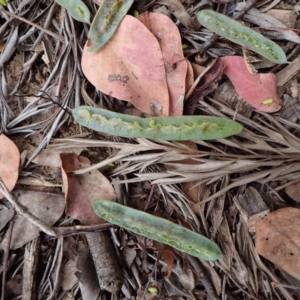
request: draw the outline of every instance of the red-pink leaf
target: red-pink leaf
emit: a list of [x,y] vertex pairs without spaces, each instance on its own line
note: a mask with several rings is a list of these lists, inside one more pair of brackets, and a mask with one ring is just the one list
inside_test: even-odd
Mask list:
[[255,108],[261,111],[270,113],[278,111],[282,107],[282,102],[278,95],[277,90],[277,82],[276,75],[272,73],[261,74],[257,74],[253,75],[248,71],[246,64],[243,57],[235,56],[228,56],[226,57],[222,57],[221,59],[225,65],[224,72],[228,77],[234,86],[235,90],[241,97]]
[[62,166],[62,174],[66,197],[66,213],[73,218],[81,221],[86,224],[99,224],[105,222],[95,214],[92,205],[93,201],[103,199],[115,201],[115,193],[113,187],[106,177],[101,174],[98,170],[91,171],[82,175],[68,175],[71,171],[77,170],[90,165],[90,161],[86,158],[82,156],[79,156],[73,153],[64,153],[60,155]]
[[[19,174],[20,153],[16,145],[7,137],[3,134],[0,134],[0,175],[6,186],[9,190],[10,191],[13,189],[17,181]],[[0,194],[0,198],[1,200],[4,196],[1,192]]]
[[123,100],[129,101],[141,111],[154,115],[169,116],[169,98],[164,63],[160,47],[154,35],[138,20],[130,15],[126,15],[120,24],[117,30],[109,42],[104,45],[99,51],[93,52],[87,51],[87,46],[85,45],[82,56],[82,69],[86,77],[93,85],[104,93]]
[[162,14],[145,12],[137,17],[154,35],[156,37],[161,49],[164,61],[164,65],[166,73],[166,78],[169,92],[170,110],[169,115],[171,116],[182,115],[183,111],[183,103],[185,92],[185,80],[187,72],[187,62],[183,54],[180,34],[178,28],[170,18]]

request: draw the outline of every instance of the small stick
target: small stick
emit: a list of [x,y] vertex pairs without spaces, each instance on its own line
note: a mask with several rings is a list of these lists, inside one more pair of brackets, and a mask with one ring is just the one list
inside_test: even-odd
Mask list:
[[39,25],[28,20],[24,18],[9,12],[0,7],[0,12],[9,16],[15,18],[28,24],[40,30],[45,32],[47,34],[60,41],[64,43],[65,41],[64,37],[53,32],[47,29],[46,29]]
[[7,271],[9,255],[10,251],[10,247],[12,234],[13,226],[13,220],[10,222],[8,230],[6,234],[7,234],[7,242],[5,251],[3,257],[3,261],[2,266],[3,270],[2,279],[2,291],[1,300],[5,300],[5,288]]
[[31,222],[40,229],[47,234],[52,236],[56,236],[56,234],[54,230],[49,226],[40,220],[27,210],[27,208],[20,204],[12,193],[10,193],[6,186],[1,177],[0,178],[0,191],[7,199],[13,206],[16,212],[23,216]]

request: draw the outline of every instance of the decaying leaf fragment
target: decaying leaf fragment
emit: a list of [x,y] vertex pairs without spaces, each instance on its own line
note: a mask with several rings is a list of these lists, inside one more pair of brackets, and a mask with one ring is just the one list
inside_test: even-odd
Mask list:
[[292,207],[285,208],[282,208],[270,213],[267,217],[256,224],[256,236],[255,241],[256,247],[256,251],[261,255],[279,267],[292,276],[300,280],[300,275],[299,271],[300,267],[300,210]]

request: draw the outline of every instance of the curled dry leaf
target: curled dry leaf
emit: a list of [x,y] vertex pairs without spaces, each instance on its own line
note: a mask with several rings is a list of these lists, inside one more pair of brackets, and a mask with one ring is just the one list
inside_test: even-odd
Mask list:
[[115,192],[111,184],[106,177],[101,174],[98,170],[94,170],[82,175],[67,175],[71,172],[90,165],[90,161],[86,158],[82,156],[78,156],[73,153],[61,153],[62,173],[63,181],[66,193],[66,213],[73,218],[81,221],[86,224],[100,224],[105,222],[97,216],[94,211],[92,206],[93,200],[106,199],[115,201]]
[[[7,137],[3,134],[1,134],[0,137],[0,175],[6,186],[9,190],[10,191],[13,189],[17,181],[19,174],[20,153],[16,145]],[[0,191],[0,200],[4,197],[2,193]]]
[[282,102],[278,95],[277,90],[277,82],[276,75],[272,73],[262,74],[258,74],[252,75],[247,68],[246,64],[243,57],[235,56],[229,56],[223,57],[221,59],[225,66],[224,70],[224,74],[226,74],[234,86],[235,90],[241,97],[255,108],[261,111],[270,113],[275,112],[281,109]]
[[300,265],[300,210],[295,208],[287,207],[270,213],[267,217],[256,224],[256,237],[255,241],[256,247],[256,251],[261,255],[279,267],[292,276],[300,280],[300,272],[299,274]]
[[169,98],[163,58],[158,41],[152,33],[138,20],[130,15],[126,15],[123,19],[112,38],[99,51],[93,52],[89,52],[85,44],[82,56],[82,70],[89,81],[97,88],[104,93],[110,95],[119,99],[129,101],[136,107],[142,111],[153,115],[152,103],[156,103],[160,105],[159,115],[169,116]]
[[181,37],[178,28],[170,18],[162,14],[145,12],[138,17],[138,18],[153,34],[156,37],[161,49],[163,57],[167,84],[168,86],[170,107],[169,116],[178,116],[182,115],[183,109],[183,103],[185,91],[185,80],[187,72],[187,62],[184,57],[181,42]]

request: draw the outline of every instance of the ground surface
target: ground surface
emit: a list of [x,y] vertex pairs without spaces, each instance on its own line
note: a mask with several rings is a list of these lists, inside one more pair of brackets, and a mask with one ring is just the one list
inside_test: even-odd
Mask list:
[[[81,69],[82,50],[87,39],[89,25],[74,20],[68,12],[53,1],[14,1],[9,2],[8,10],[14,17],[1,10],[0,103],[2,136],[7,136],[17,147],[21,155],[12,157],[14,146],[7,139],[0,140],[0,175],[19,178],[11,194],[0,202],[0,207],[2,299],[49,299],[299,299],[299,250],[298,213],[300,197],[297,183],[300,178],[299,99],[299,26],[297,1],[246,1],[246,6],[240,7],[241,1],[182,1],[182,7],[175,1],[139,1],[133,5],[140,12],[158,10],[169,15],[179,29],[183,44],[188,46],[183,55],[191,62],[201,65],[206,74],[194,88],[184,107],[185,114],[201,114],[218,116],[237,121],[244,126],[244,130],[235,136],[214,141],[182,142],[124,138],[96,132],[78,125],[70,114],[70,110],[81,105],[99,106],[114,111],[138,115],[143,114],[130,104],[97,91],[85,78]],[[243,56],[242,47],[225,39],[212,37],[212,33],[201,27],[196,28],[184,26],[194,12],[206,7],[230,15],[238,13],[248,27],[262,27],[260,32],[275,41],[286,53],[290,64],[276,64],[263,59],[251,52],[258,62],[247,56],[259,74],[273,72],[278,77],[276,87],[282,108],[272,114],[255,109],[238,95],[219,62],[210,65],[215,58],[227,56]],[[112,200],[172,221],[204,235],[218,244],[223,254],[222,259],[212,262],[201,260],[127,230],[98,221],[88,205],[105,192]],[[14,196],[35,216],[53,228],[32,225],[34,218],[19,208],[16,217],[11,203]],[[98,7],[97,2],[85,1],[94,17]],[[261,13],[267,13],[281,23],[268,23],[268,18]],[[244,91],[253,92],[245,80],[240,83]],[[246,11],[252,6],[259,10],[254,17]],[[90,166],[95,166],[80,176],[76,171]],[[7,175],[3,175],[7,164],[14,168]],[[21,161],[19,169],[10,160]],[[276,27],[272,32],[262,29],[270,26]],[[285,25],[291,30],[274,30]],[[265,23],[255,23],[261,17]],[[19,20],[16,15],[30,21]],[[43,28],[35,28],[31,22]]]

